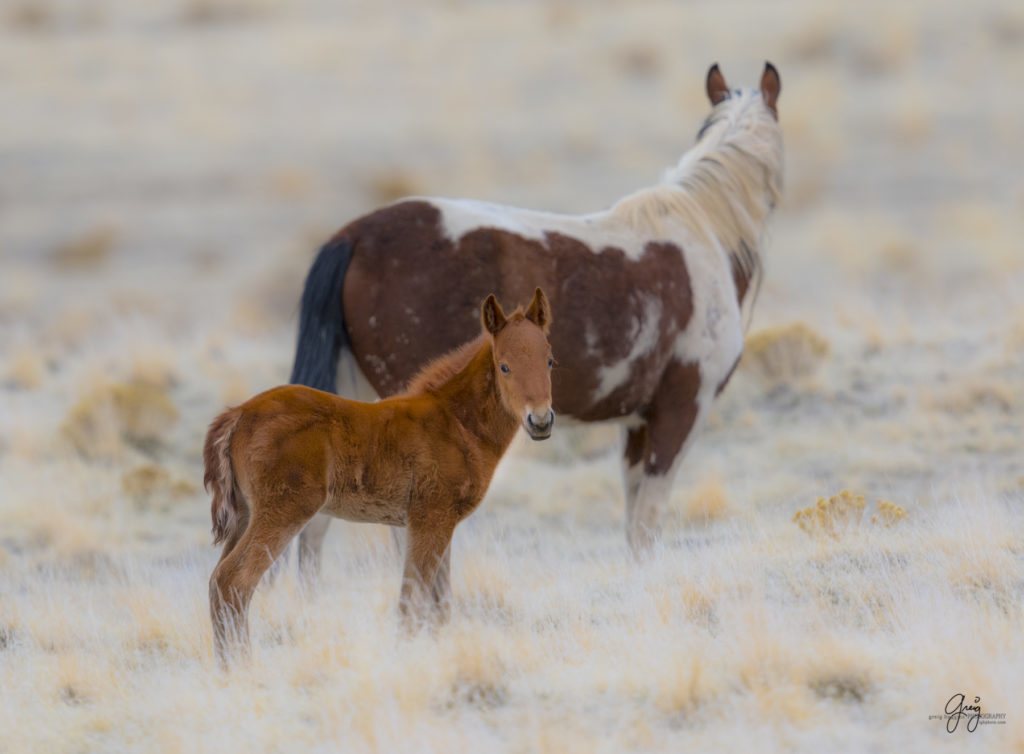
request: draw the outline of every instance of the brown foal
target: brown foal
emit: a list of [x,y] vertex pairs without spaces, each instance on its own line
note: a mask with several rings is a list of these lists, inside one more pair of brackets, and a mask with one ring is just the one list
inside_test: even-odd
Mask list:
[[449,549],[455,526],[480,504],[499,461],[521,424],[533,439],[547,439],[553,426],[551,382],[550,305],[539,287],[524,313],[520,308],[507,317],[492,294],[482,303],[480,336],[428,365],[400,395],[373,403],[358,402],[300,385],[278,386],[220,414],[210,425],[204,448],[205,486],[213,491],[212,514],[214,543],[226,543],[210,581],[210,601],[216,657],[226,664],[230,637],[236,637],[243,651],[248,649],[247,611],[260,577],[317,512],[353,521],[406,526],[409,538],[399,605],[402,622],[407,629],[426,619],[442,622],[449,618]]

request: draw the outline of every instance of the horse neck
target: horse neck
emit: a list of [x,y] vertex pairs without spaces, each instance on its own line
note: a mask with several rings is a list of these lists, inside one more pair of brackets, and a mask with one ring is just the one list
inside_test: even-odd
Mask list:
[[[666,182],[682,189],[710,217],[736,225],[747,236],[760,233],[781,195],[781,155],[769,146],[766,150],[769,154],[761,154],[752,148],[750,134],[727,135],[712,144],[699,144],[682,158],[678,166],[666,175]],[[746,242],[760,239],[747,237]]]
[[469,359],[468,363],[443,384],[432,391],[437,400],[449,410],[469,432],[478,438],[499,457],[503,454],[514,437],[519,425],[517,418],[506,409],[498,392],[491,340],[487,339],[478,351]]
[[[761,107],[759,100],[744,103],[747,112],[724,113],[716,117],[722,120],[717,132],[702,140],[683,156],[677,166],[667,172],[662,185],[668,188],[669,197],[666,202],[699,236],[720,246],[727,255],[740,299],[748,317],[752,303],[756,298],[763,273],[762,240],[769,218],[781,196],[782,170],[782,141],[777,122],[767,110],[749,111],[750,107]],[[749,287],[753,287],[753,296],[746,295]]]

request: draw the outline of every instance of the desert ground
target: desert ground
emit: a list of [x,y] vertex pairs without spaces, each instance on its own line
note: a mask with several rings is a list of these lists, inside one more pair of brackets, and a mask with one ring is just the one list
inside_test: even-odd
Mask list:
[[[716,3],[356,2],[241,0],[96,1],[4,0],[0,15],[0,751],[622,752],[629,751],[859,752],[1024,751],[1024,74],[1024,4],[1005,2]],[[396,632],[400,565],[381,526],[334,523],[326,541],[324,578],[311,590],[290,566],[253,600],[253,661],[225,675],[214,666],[206,586],[215,558],[199,451],[208,422],[224,407],[289,378],[302,280],[320,242],[351,217],[405,194],[464,196],[557,211],[594,211],[655,180],[691,145],[708,108],[702,83],[716,60],[733,86],[756,84],[766,58],[781,71],[780,119],[786,142],[786,189],[767,241],[766,277],[748,335],[747,354],[676,480],[663,537],[646,563],[634,564],[625,546],[617,429],[558,429],[548,443],[516,442],[481,508],[455,532],[452,622],[405,641]],[[948,732],[943,708],[959,692],[990,716]]]

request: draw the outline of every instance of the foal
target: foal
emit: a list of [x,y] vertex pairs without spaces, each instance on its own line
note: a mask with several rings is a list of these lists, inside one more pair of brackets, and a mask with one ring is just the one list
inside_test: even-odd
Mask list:
[[493,294],[481,304],[481,336],[428,365],[402,394],[374,403],[356,402],[304,386],[290,385],[273,388],[218,416],[210,426],[204,446],[205,486],[213,491],[211,511],[215,544],[226,542],[209,584],[215,654],[224,665],[229,635],[236,633],[244,649],[248,647],[247,610],[259,578],[317,512],[349,520],[408,527],[409,538],[400,597],[400,615],[406,629],[424,617],[444,622],[449,616],[449,548],[455,526],[478,506],[487,489],[496,466],[521,424],[535,441],[549,438],[554,420],[551,403],[550,305],[539,287],[525,313],[520,308],[506,317]]

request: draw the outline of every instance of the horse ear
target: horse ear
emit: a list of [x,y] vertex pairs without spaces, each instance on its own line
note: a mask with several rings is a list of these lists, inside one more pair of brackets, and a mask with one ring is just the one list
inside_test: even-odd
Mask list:
[[495,298],[494,294],[490,294],[483,303],[481,312],[481,316],[483,327],[494,337],[504,326],[506,322],[506,318],[501,307]]
[[551,311],[549,302],[545,294],[541,288],[537,287],[532,300],[525,313],[525,317],[542,329],[545,334],[548,334],[551,322]]
[[714,107],[729,97],[729,88],[721,72],[717,63],[714,63],[708,71],[706,82],[706,89],[709,100]]
[[777,111],[776,102],[781,89],[781,82],[777,70],[771,63],[766,61],[765,68],[762,77],[760,87],[762,93],[762,97],[767,107],[777,116]]

